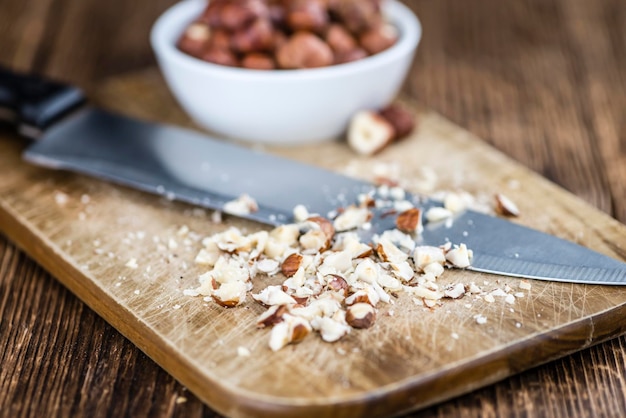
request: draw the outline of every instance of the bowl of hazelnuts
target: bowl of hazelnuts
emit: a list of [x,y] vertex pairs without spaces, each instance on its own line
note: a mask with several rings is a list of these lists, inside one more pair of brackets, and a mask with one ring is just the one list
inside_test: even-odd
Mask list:
[[352,117],[363,109],[382,109],[395,98],[413,61],[413,57],[421,36],[421,27],[417,18],[406,6],[395,0],[209,0],[186,0],[174,5],[159,18],[152,29],[151,42],[162,72],[173,94],[188,114],[201,126],[226,137],[260,143],[288,144],[305,143],[334,139],[344,134]]

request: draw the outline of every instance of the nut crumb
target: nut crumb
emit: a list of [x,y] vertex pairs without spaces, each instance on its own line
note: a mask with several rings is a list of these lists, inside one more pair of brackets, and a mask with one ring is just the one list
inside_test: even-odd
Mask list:
[[55,201],[58,206],[64,206],[68,203],[69,199],[68,195],[62,192],[58,191],[56,191],[54,197]]
[[124,265],[127,267],[132,269],[136,269],[138,268],[138,264],[136,259],[134,258],[132,258],[128,260],[128,262]]
[[496,212],[503,216],[507,216],[516,217],[520,215],[520,212],[516,204],[510,199],[506,196],[500,193],[495,195],[496,205]]
[[245,347],[241,346],[238,346],[237,349],[237,355],[240,357],[250,357],[251,355],[251,354],[250,350]]
[[223,208],[224,212],[232,215],[241,216],[249,215],[251,213],[258,211],[258,206],[256,202],[253,198],[246,194],[243,194],[237,198],[226,203]]

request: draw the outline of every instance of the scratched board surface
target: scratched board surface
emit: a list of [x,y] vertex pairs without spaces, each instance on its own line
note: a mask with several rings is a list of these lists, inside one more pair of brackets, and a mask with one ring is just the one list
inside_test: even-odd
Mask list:
[[[626,288],[531,281],[531,289],[519,289],[521,280],[461,271],[446,271],[441,282],[476,282],[486,291],[507,287],[524,294],[510,304],[499,298],[492,302],[472,296],[446,301],[434,310],[424,307],[405,294],[399,294],[392,304],[378,304],[378,322],[370,330],[354,331],[337,343],[329,344],[311,335],[301,343],[273,353],[268,347],[268,331],[256,329],[255,318],[265,309],[249,299],[241,308],[228,309],[184,295],[182,290],[196,286],[198,276],[206,271],[193,263],[201,238],[234,225],[251,233],[266,227],[226,216],[221,224],[213,221],[211,212],[70,173],[54,172],[24,164],[18,157],[25,144],[8,134],[0,142],[0,229],[79,297],[209,405],[228,416],[328,416],[347,417],[384,416],[422,407],[493,382],[525,369],[623,333],[626,325]],[[438,115],[414,106],[420,127],[414,135],[373,158],[358,158],[339,142],[293,148],[267,148],[270,152],[370,179],[383,169],[394,171],[409,190],[419,191],[434,184],[426,174],[435,173],[435,190],[465,190],[486,203],[495,192],[503,192],[517,203],[522,215],[514,221],[582,244],[618,259],[626,260],[626,227],[516,163]],[[156,72],[150,71],[115,80],[104,87],[97,98],[102,105],[138,117],[183,125],[189,124]],[[256,283],[256,289],[281,282],[277,277]],[[478,324],[476,315],[486,317],[486,323]],[[251,352],[249,356],[241,355],[240,346]]]

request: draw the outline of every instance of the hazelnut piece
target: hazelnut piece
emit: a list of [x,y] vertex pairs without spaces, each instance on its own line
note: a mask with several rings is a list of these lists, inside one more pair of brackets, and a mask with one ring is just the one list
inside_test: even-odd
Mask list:
[[302,263],[303,257],[302,255],[297,253],[293,253],[286,258],[283,262],[281,268],[282,273],[287,277],[291,277],[297,272],[300,267]]
[[362,155],[373,155],[380,151],[393,141],[396,135],[394,127],[384,118],[377,113],[370,111],[360,111],[355,114],[351,120],[348,130],[348,143],[353,150]]
[[327,287],[329,290],[342,293],[344,297],[348,295],[349,286],[346,280],[342,276],[335,274],[329,274],[327,277],[328,281],[327,283]]
[[516,217],[520,215],[520,212],[516,204],[510,199],[506,196],[500,193],[495,195],[496,207],[496,212],[501,215],[506,216]]
[[417,233],[421,232],[422,228],[422,211],[418,208],[411,208],[399,214],[396,220],[396,227],[401,231],[407,233]]
[[297,343],[303,340],[311,331],[311,326],[307,320],[287,314],[285,314],[282,321],[276,324],[273,328],[270,337],[269,346],[273,351],[277,351],[286,345],[292,343]]
[[358,45],[355,39],[349,31],[343,26],[339,24],[331,24],[325,34],[325,40],[335,53],[346,53],[356,49]]
[[326,236],[329,241],[334,237],[335,233],[335,229],[332,222],[324,217],[318,216],[308,217],[308,221],[316,223],[320,228]]
[[282,321],[284,314],[288,313],[288,309],[287,305],[273,305],[260,315],[257,320],[257,327],[260,328],[270,327]]
[[229,308],[239,305],[245,301],[247,286],[246,282],[239,281],[230,282],[221,284],[218,289],[215,289],[211,295],[214,301],[221,306]]
[[347,308],[346,313],[346,322],[354,328],[364,329],[369,328],[374,324],[376,316],[374,307],[368,303],[355,303]]

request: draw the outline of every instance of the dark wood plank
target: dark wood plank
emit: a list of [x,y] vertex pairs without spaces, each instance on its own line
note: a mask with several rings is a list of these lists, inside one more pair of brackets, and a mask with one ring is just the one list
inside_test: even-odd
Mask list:
[[[406,87],[413,96],[534,169],[626,223],[626,11],[621,0],[526,0],[508,3],[494,0],[451,1],[406,0],[419,13],[426,30],[414,73]],[[215,416],[128,342],[0,236],[0,347],[7,347],[0,353],[0,408],[9,416]],[[25,70],[37,70],[93,89],[105,78],[154,63],[147,42],[147,30],[155,16],[174,0],[149,2],[41,0],[5,0],[0,3],[0,62]],[[414,415],[426,417],[531,416],[626,416],[625,339],[620,338]],[[177,405],[179,395],[189,400]]]
[[492,0],[470,2],[441,1],[437,2],[409,1],[423,21],[425,37],[418,55],[416,70],[407,84],[411,94],[518,160],[624,222],[624,181],[626,174],[626,75],[625,40],[626,14],[619,0],[592,2],[583,1],[531,0],[509,3]]

